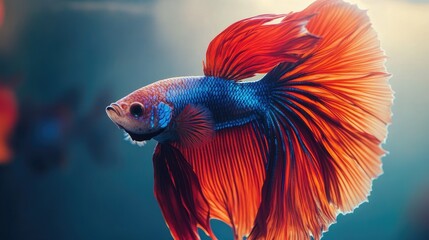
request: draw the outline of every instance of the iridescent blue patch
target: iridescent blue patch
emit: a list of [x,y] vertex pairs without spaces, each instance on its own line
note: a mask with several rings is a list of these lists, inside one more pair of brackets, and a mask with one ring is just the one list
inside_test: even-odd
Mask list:
[[165,128],[168,124],[170,122],[172,109],[171,108],[171,107],[163,102],[160,102],[157,107],[158,111],[159,125],[160,128]]

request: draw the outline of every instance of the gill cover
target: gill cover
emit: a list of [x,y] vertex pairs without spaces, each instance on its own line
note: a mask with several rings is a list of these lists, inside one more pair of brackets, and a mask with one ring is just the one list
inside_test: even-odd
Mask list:
[[160,102],[157,107],[156,109],[157,109],[158,127],[161,128],[166,128],[169,123],[170,123],[172,115],[172,108],[167,104],[163,102]]

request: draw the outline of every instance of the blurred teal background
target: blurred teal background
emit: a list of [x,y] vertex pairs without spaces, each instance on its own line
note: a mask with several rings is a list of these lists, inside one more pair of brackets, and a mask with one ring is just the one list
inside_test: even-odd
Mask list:
[[[78,0],[5,0],[6,18],[0,33],[0,79],[19,79],[16,89],[22,118],[13,140],[16,149],[13,162],[0,168],[0,239],[172,239],[153,195],[153,172],[151,159],[154,146],[153,140],[142,149],[123,140],[123,134],[104,115],[104,106],[149,83],[168,77],[188,75],[201,75],[206,46],[214,36],[234,21],[261,13],[282,13],[301,10],[311,2],[294,0],[272,1],[243,0],[235,1],[184,0],[178,1],[158,0],[94,0],[90,1]],[[384,148],[390,152],[383,158],[384,174],[374,182],[369,202],[364,203],[351,214],[338,217],[338,221],[324,235],[324,239],[388,239],[429,239],[429,140],[429,76],[429,1],[421,0],[359,0],[353,1],[368,12],[388,57],[387,67],[392,76],[390,82],[395,93],[393,123],[389,128],[389,135]],[[57,151],[38,152],[34,146],[49,140],[37,138],[38,126],[44,129],[44,122],[56,123],[47,125],[56,140],[49,142]],[[229,227],[214,221],[215,231],[220,239],[232,239]]]

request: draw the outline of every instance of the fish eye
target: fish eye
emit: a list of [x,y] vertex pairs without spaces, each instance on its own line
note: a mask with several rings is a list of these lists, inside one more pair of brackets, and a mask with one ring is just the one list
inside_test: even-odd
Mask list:
[[136,118],[138,118],[142,116],[143,114],[143,107],[141,103],[136,102],[134,103],[130,106],[130,110],[129,110],[131,115],[132,115]]

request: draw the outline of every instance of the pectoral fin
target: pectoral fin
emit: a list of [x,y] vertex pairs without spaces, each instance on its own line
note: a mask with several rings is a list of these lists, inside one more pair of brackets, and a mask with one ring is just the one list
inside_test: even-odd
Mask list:
[[196,147],[204,144],[212,140],[215,133],[214,129],[214,125],[211,112],[206,108],[202,106],[195,105],[189,104],[183,110],[176,118],[174,127],[176,131],[178,138],[178,143],[183,146]]

